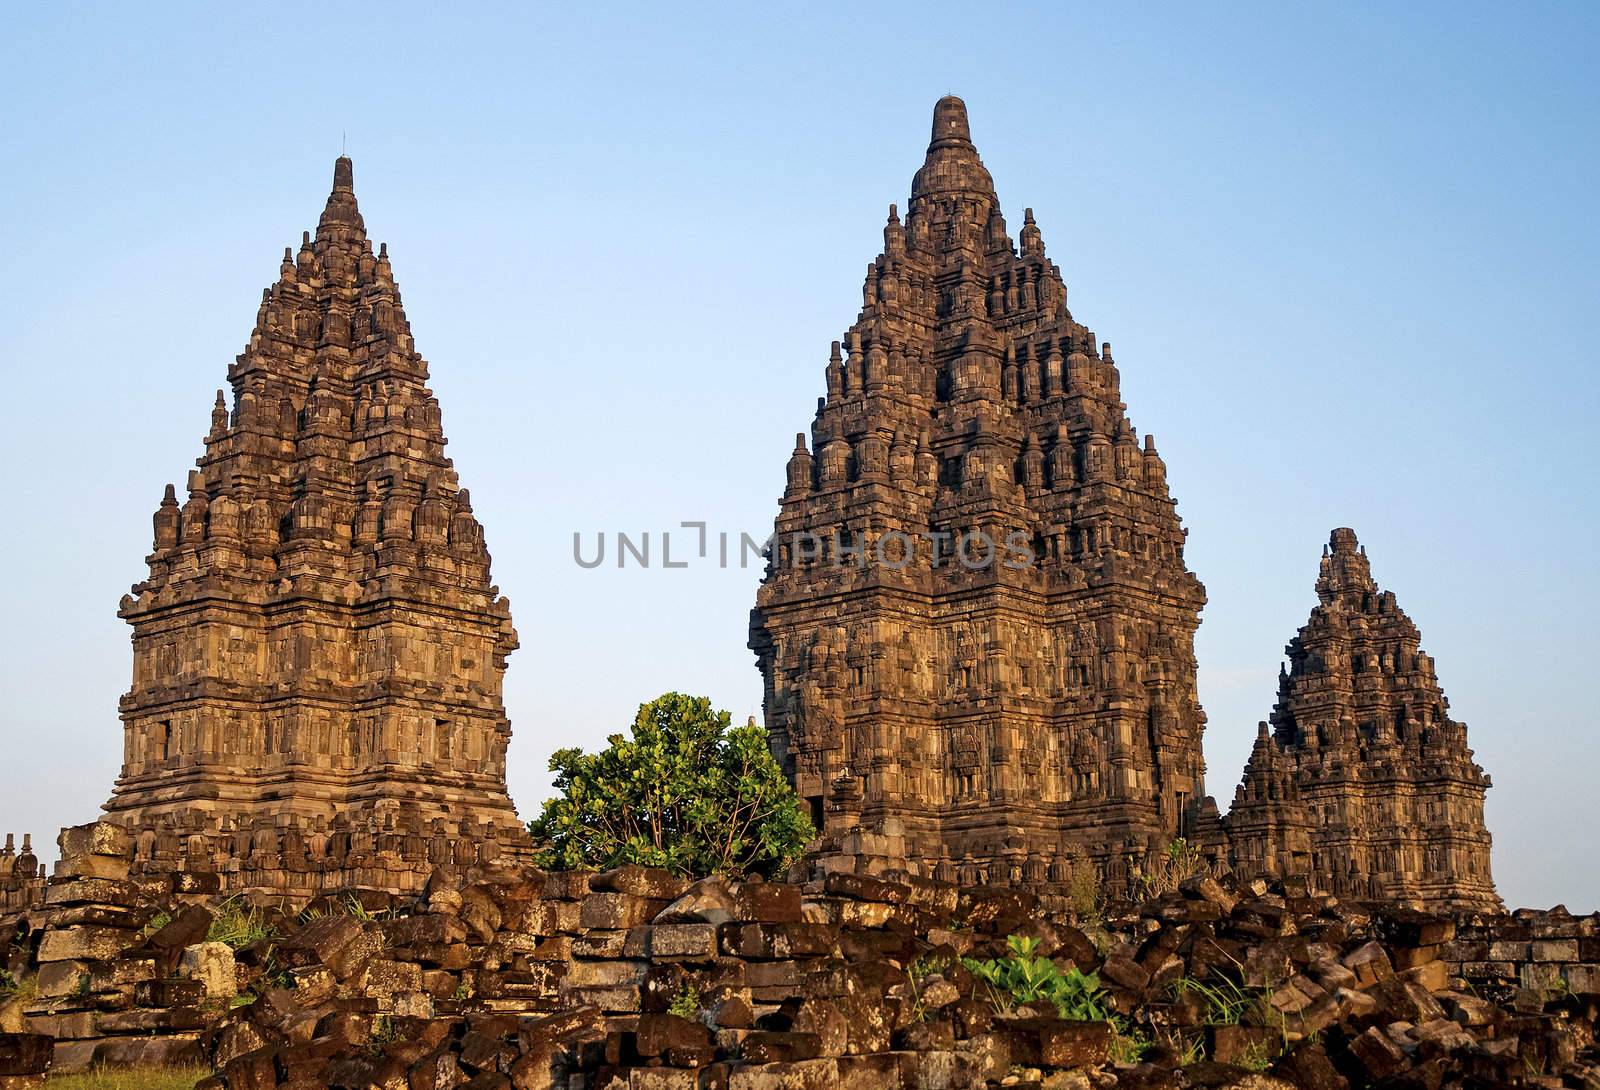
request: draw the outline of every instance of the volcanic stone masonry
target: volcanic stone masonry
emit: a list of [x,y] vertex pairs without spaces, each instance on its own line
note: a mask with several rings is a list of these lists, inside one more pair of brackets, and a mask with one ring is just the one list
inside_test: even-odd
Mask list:
[[1225,825],[1238,869],[1315,877],[1318,886],[1345,897],[1420,903],[1436,910],[1493,911],[1501,908],[1490,871],[1490,836],[1484,825],[1484,798],[1490,782],[1467,746],[1466,725],[1452,720],[1430,656],[1420,650],[1420,632],[1389,592],[1379,590],[1353,530],[1334,529],[1315,585],[1319,603],[1286,651],[1290,667],[1280,671],[1279,695],[1269,723],[1264,721]]
[[950,96],[937,102],[925,163],[914,178],[905,221],[891,204],[881,255],[868,267],[860,316],[831,353],[809,447],[801,434],[791,459],[771,559],[752,615],[750,644],[765,680],[765,715],[776,749],[823,832],[824,865],[831,869],[896,869],[961,881],[1065,881],[1076,862],[1094,866],[1115,886],[1188,827],[1205,790],[1193,639],[1205,590],[1184,564],[1184,535],[1155,444],[1139,438],[1125,413],[1112,354],[1068,311],[1066,287],[1029,209],[1014,248],[990,178],[970,138],[965,104]]
[[314,240],[307,232],[297,253],[286,248],[277,283],[265,291],[248,345],[229,370],[233,409],[218,390],[205,449],[181,503],[170,484],[156,513],[149,576],[122,599],[120,614],[133,628],[134,682],[120,704],[125,743],[122,773],[105,810],[135,835],[136,871],[223,869],[228,887],[307,892],[344,883],[410,889],[438,865],[519,850],[527,841],[505,788],[505,759],[510,730],[501,695],[507,657],[518,645],[507,601],[492,583],[483,532],[449,458],[426,363],[415,349],[385,245],[375,255],[353,193],[351,160],[340,157]]
[[[250,937],[239,935],[238,898],[220,904],[213,875],[180,873],[128,881],[132,850],[125,830],[102,823],[64,830],[59,844],[72,875],[52,876],[42,909],[0,937],[0,964],[30,979],[27,991],[0,998],[0,1090],[36,1090],[48,1076],[103,1066],[199,1062],[215,1073],[199,1090],[393,1087],[398,1090],[1085,1090],[1211,1087],[1221,1090],[1534,1087],[1592,1090],[1599,1085],[1600,915],[1574,917],[1563,909],[1450,918],[1310,893],[1303,878],[1222,882],[1199,876],[1162,895],[1080,916],[1061,895],[835,873],[805,884],[680,877],[640,867],[547,874],[527,866],[440,867],[418,895],[349,891],[253,912]],[[1081,1011],[1063,1018],[1047,990],[1024,1006],[1010,988],[990,989],[978,972],[1023,937],[1035,946],[1037,980],[1076,968],[1114,1023]]]

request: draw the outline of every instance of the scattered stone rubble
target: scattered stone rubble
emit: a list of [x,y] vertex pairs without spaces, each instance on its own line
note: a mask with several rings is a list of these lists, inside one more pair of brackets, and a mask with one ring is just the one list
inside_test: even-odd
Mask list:
[[[274,933],[233,950],[205,942],[219,895],[175,879],[164,888],[117,875],[120,831],[99,824],[63,834],[69,860],[47,890],[48,923],[37,946],[38,996],[26,1005],[30,1031],[52,1034],[57,1071],[98,1063],[201,1061],[216,1070],[206,1090],[326,1087],[473,1090],[753,1090],[1174,1087],[1501,1086],[1599,1088],[1600,916],[1577,919],[1561,911],[1449,919],[1400,908],[1371,909],[1308,893],[1304,879],[1234,884],[1193,877],[1175,892],[1092,919],[1024,891],[837,873],[807,885],[682,878],[634,866],[597,874],[546,873],[522,866],[439,869],[419,896],[356,892],[264,908],[260,921]],[[1097,976],[1120,1024],[1060,1020],[1049,1003],[1008,1010],[960,960],[1001,958],[1012,935],[1038,940],[1038,953]],[[0,1078],[36,1078],[42,1070],[37,1036],[0,1035]]]

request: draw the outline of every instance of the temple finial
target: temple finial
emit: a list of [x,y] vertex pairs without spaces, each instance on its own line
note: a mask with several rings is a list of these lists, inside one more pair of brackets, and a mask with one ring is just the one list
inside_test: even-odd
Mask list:
[[348,157],[342,154],[336,161],[334,171],[334,180],[333,184],[335,189],[353,190],[353,161]]
[[965,102],[957,96],[947,95],[937,101],[934,112],[931,139],[931,146],[936,147],[956,143],[972,143]]

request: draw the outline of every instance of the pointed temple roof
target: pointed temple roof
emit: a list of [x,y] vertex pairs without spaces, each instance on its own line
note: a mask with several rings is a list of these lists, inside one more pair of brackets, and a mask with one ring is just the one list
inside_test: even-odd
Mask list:
[[1498,907],[1490,872],[1489,839],[1483,820],[1484,793],[1491,784],[1468,746],[1466,725],[1451,718],[1432,658],[1421,649],[1419,628],[1373,579],[1366,553],[1352,529],[1337,528],[1324,549],[1315,586],[1318,604],[1287,648],[1288,666],[1280,671],[1278,701],[1255,743],[1226,821],[1236,850],[1253,862],[1285,873],[1314,872],[1341,895],[1402,897],[1433,908]]
[[129,736],[123,773],[107,809],[137,829],[180,828],[219,837],[253,823],[400,822],[444,836],[473,836],[478,821],[504,831],[520,830],[503,781],[509,729],[500,694],[506,657],[518,645],[508,603],[493,584],[482,530],[446,450],[440,407],[428,385],[428,364],[416,349],[385,245],[374,251],[354,191],[352,161],[341,155],[316,231],[285,251],[276,282],[264,291],[248,344],[228,369],[231,397],[218,390],[205,443],[182,500],[170,484],[156,513],[148,576],[123,599],[120,613],[134,628],[135,680],[121,707]]
[[[959,98],[947,95],[935,104],[930,140],[904,212],[890,204],[879,256],[867,266],[861,310],[825,362],[826,396],[790,455],[773,559],[752,617],[751,643],[767,681],[767,724],[812,812],[844,815],[828,836],[843,854],[876,854],[930,874],[970,851],[981,868],[1020,869],[1011,857],[1032,852],[1031,873],[1082,849],[1107,865],[1168,841],[1203,794],[1202,716],[1195,693],[1192,638],[1205,592],[1183,561],[1184,535],[1154,442],[1140,440],[1126,413],[1111,349],[1071,315],[1061,272],[1049,258],[1031,208],[1013,240]],[[976,536],[1024,545],[1032,562],[969,569],[928,543]],[[833,562],[871,552],[895,534],[920,543],[907,564]],[[790,544],[804,536],[826,543],[820,559]]]

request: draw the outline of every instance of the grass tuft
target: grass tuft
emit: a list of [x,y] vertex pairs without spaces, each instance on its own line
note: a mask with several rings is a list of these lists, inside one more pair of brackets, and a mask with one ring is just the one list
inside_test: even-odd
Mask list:
[[276,931],[267,922],[263,913],[235,897],[223,902],[216,910],[205,941],[221,942],[236,951],[259,940],[273,937]]
[[122,1068],[99,1067],[80,1074],[50,1076],[45,1085],[53,1090],[190,1090],[198,1081],[209,1076],[209,1070],[196,1066],[164,1067],[145,1066]]

